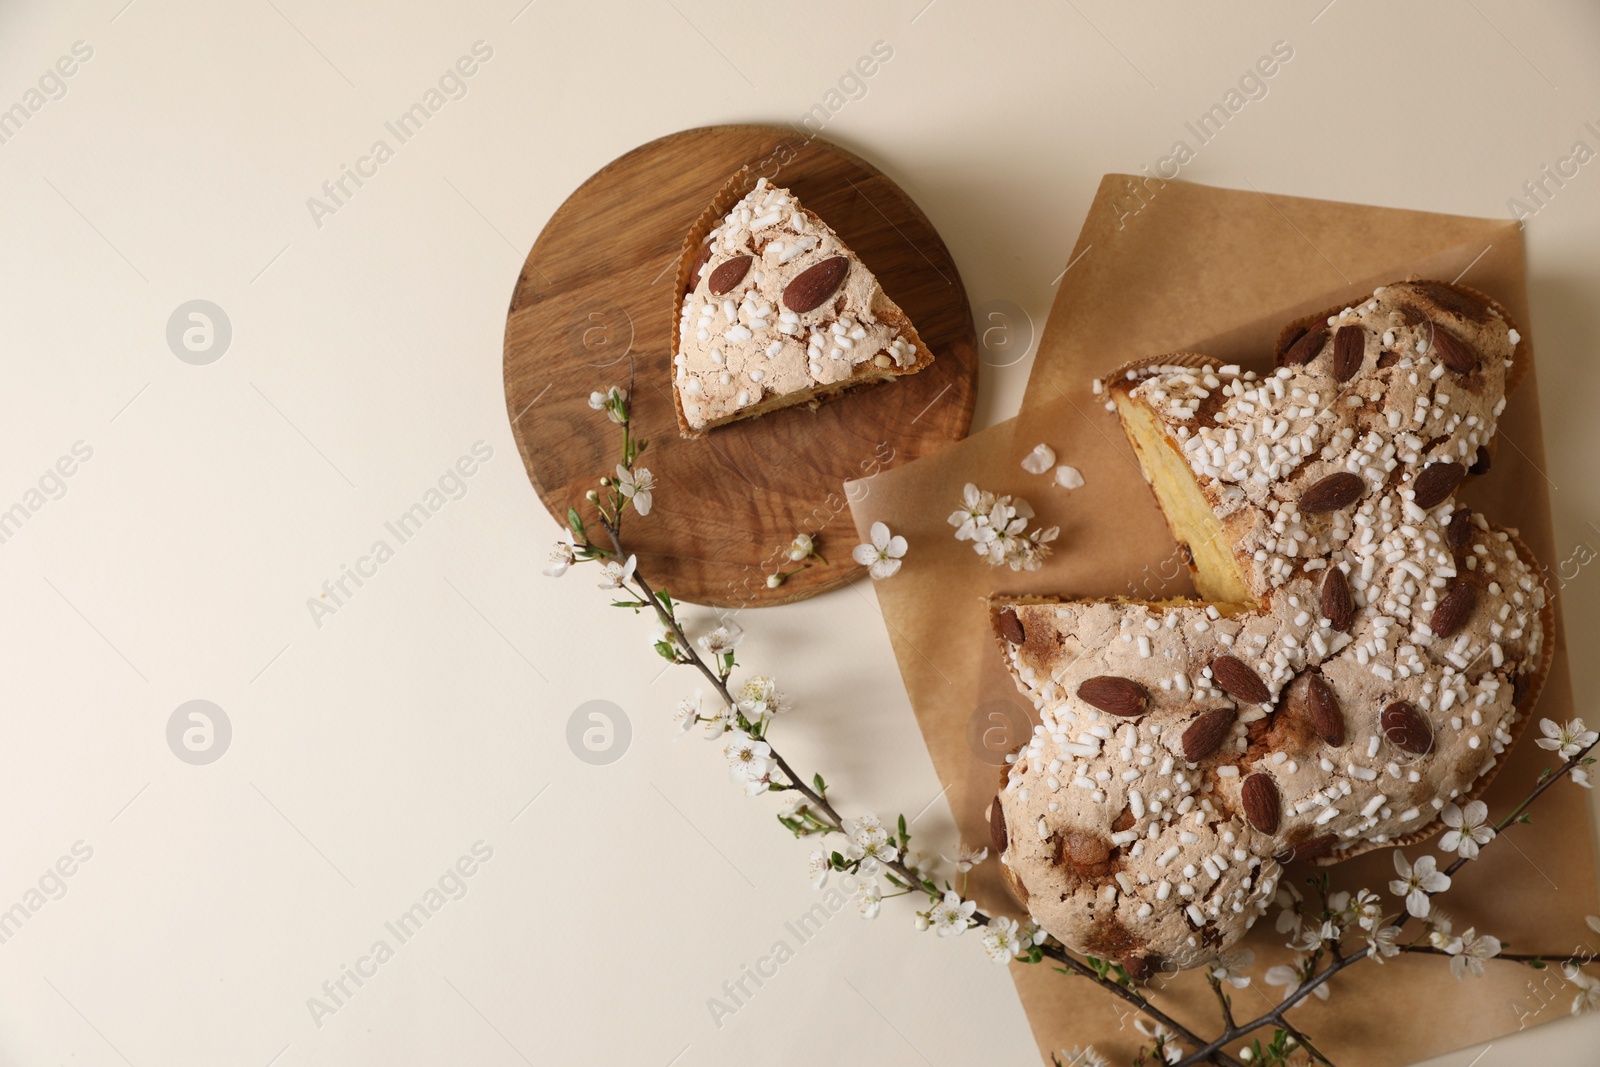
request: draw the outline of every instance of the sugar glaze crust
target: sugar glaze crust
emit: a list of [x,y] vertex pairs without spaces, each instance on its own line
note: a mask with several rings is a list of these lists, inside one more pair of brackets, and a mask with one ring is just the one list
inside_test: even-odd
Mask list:
[[[1493,436],[1520,339],[1500,308],[1469,291],[1424,282],[1394,284],[1280,342],[1280,368],[1263,377],[1188,355],[1129,370],[1109,385],[1155,412],[1221,524],[1254,605],[995,598],[990,604],[997,638],[1016,681],[1038,710],[1042,724],[1018,754],[998,798],[997,840],[1007,880],[1038,923],[1075,949],[1148,967],[1198,965],[1236,941],[1263,912],[1290,857],[1335,859],[1428,836],[1444,806],[1480,792],[1508,747],[1548,668],[1550,611],[1541,571],[1513,534],[1454,504],[1455,472],[1425,473],[1446,463],[1468,469]],[[1144,700],[1135,704],[1106,678],[1126,681]]]

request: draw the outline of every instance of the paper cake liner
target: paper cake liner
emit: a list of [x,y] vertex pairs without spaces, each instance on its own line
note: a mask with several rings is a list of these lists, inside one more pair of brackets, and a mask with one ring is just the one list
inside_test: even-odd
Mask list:
[[[754,189],[761,176],[746,165],[733,174],[716,193],[686,234],[681,250],[672,293],[670,369],[674,369],[681,342],[680,322],[685,298],[705,240],[734,206]],[[813,392],[805,398],[759,413],[770,414],[788,407],[815,406],[852,388],[918,372],[932,363],[934,357],[905,312],[882,290],[882,282],[878,279],[878,293],[870,310],[877,321],[894,329],[915,350],[916,358],[909,366],[882,370],[863,364],[869,370]],[[690,439],[703,437],[713,429],[759,415],[745,416],[704,430],[690,427],[682,408],[682,399],[674,381],[669,381],[680,435]],[[828,223],[802,204],[800,210],[823,225]],[[860,263],[860,256],[851,248],[849,253]]]

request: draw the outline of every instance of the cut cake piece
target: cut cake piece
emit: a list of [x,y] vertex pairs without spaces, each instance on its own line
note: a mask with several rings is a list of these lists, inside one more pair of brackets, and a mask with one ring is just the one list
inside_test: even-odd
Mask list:
[[691,230],[680,261],[673,358],[674,397],[681,435],[692,439],[726,423],[817,400],[859,385],[917,372],[934,359],[904,312],[883,292],[874,276],[833,230],[786,189],[752,176],[747,168],[734,176]]

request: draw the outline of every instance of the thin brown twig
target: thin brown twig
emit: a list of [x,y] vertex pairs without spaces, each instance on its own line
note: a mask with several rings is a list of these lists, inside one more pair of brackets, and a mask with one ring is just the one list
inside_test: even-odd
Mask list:
[[[1040,952],[1076,975],[1090,979],[1102,988],[1132,1005],[1188,1042],[1198,1045],[1203,1039],[1154,1006],[1147,998],[1111,979],[1102,977],[1090,966],[1055,945],[1043,945]],[[639,573],[636,566],[632,576],[639,599],[651,606],[657,618],[673,635],[680,650],[679,664],[695,667],[728,706],[736,703],[723,678],[709,667],[691,644],[675,612],[668,611],[646,578]],[[832,831],[843,832],[843,818],[823,795],[809,786],[768,739],[769,754],[786,778],[790,787],[796,789],[826,817]],[[616,560],[626,559],[626,554],[619,535],[620,511],[616,523],[601,513],[601,524],[611,542]],[[898,859],[884,864],[913,888],[923,889],[926,880]],[[1211,1060],[1227,1067],[1244,1067],[1236,1058],[1219,1052]],[[976,910],[971,918],[976,925],[986,924],[990,917]]]

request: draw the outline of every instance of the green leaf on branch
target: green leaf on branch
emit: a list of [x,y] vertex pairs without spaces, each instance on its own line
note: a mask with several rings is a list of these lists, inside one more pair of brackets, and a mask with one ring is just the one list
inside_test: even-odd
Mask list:
[[812,783],[819,797],[826,797],[827,790],[827,786],[822,775],[819,772],[814,774]]
[[900,851],[904,851],[909,840],[909,836],[905,817],[903,813],[899,815],[897,826]]
[[575,507],[569,507],[568,514],[568,524],[575,536],[583,540],[587,540],[586,527],[581,517]]
[[655,642],[654,647],[658,654],[670,662],[677,663],[677,654],[673,645],[665,640]]

